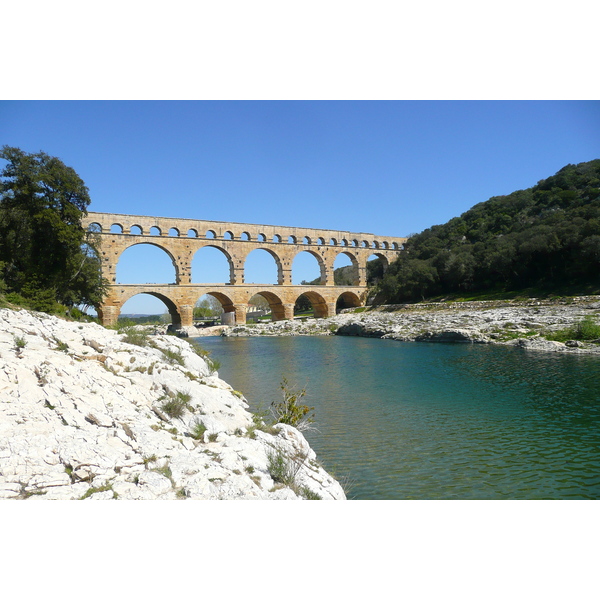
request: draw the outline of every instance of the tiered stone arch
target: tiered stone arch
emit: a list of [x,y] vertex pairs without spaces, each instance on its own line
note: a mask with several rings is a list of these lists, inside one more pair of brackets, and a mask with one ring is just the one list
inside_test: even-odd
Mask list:
[[[355,305],[363,305],[367,297],[366,276],[366,262],[373,253],[381,257],[386,265],[398,255],[407,238],[402,238],[342,231],[222,222],[89,212],[82,223],[99,235],[103,275],[109,281],[109,294],[97,310],[104,324],[114,324],[124,301],[138,293],[151,293],[166,303],[176,325],[191,325],[196,299],[209,292],[220,300],[226,313],[235,313],[235,322],[244,322],[248,300],[256,293],[263,295],[270,304],[275,319],[293,319],[293,308],[296,298],[305,293],[313,305],[317,316],[328,316],[335,314],[336,304],[341,297]],[[116,284],[116,268],[120,257],[127,248],[140,244],[151,244],[164,250],[173,262],[176,276],[175,284],[143,286]],[[230,268],[230,281],[217,285],[191,284],[191,262],[197,250],[207,246],[218,248],[226,255]],[[247,257],[255,249],[266,250],[276,261],[278,273],[277,284],[268,286],[245,283],[244,270]],[[316,258],[321,271],[321,280],[318,286],[292,285],[292,262],[300,252],[308,252]],[[335,260],[340,253],[346,254],[357,268],[358,277],[353,286],[334,286],[333,270]],[[115,224],[122,233],[110,233]]]

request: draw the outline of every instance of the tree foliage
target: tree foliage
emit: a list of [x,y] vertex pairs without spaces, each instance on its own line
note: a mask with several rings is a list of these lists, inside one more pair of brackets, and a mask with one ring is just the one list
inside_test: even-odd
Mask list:
[[90,202],[88,189],[76,172],[61,161],[44,153],[28,154],[17,148],[4,146],[0,152],[0,157],[6,164],[0,175],[0,275],[8,292],[16,293],[29,301],[34,309],[51,311],[57,302],[70,308],[79,305],[96,306],[102,299],[106,284],[101,275],[101,265],[97,250],[97,241],[93,234],[82,229],[81,221]]
[[567,286],[600,286],[600,159],[565,167],[553,176],[528,189],[489,199],[443,225],[434,226],[407,239],[405,250],[386,272],[378,287],[378,302],[414,301],[437,295],[460,294],[468,291],[519,290],[534,287],[550,290]]
[[193,312],[194,319],[210,318],[219,317],[223,312],[223,308],[218,299],[211,295],[207,295],[198,301]]

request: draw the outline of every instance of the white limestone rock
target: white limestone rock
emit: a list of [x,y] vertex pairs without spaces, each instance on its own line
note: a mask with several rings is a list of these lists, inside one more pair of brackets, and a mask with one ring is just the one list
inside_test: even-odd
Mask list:
[[[309,490],[326,499],[345,499],[343,489],[320,466],[302,465],[296,481],[285,487],[275,483],[268,471],[268,455],[275,446],[289,459],[301,450],[315,463],[314,454],[301,434],[292,428],[280,428],[275,435],[259,432],[252,439],[247,434],[253,424],[246,400],[221,379],[187,341],[171,336],[149,336],[147,347],[127,344],[126,336],[94,324],[71,323],[43,314],[0,309],[0,498],[55,499],[302,499]],[[183,404],[182,414],[170,417],[165,402],[179,399]],[[206,428],[203,440],[194,439],[194,426],[201,421]]]

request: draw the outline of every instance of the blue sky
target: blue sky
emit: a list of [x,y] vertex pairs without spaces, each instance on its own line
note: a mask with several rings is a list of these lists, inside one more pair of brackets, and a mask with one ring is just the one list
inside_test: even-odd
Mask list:
[[[0,103],[1,142],[33,153],[42,150],[72,166],[90,188],[91,210],[96,211],[363,231],[390,236],[404,236],[447,221],[488,198],[531,186],[567,164],[600,158],[600,101],[4,101]],[[156,249],[141,245],[124,255],[117,271],[120,283],[169,282],[172,278],[170,261]],[[227,272],[225,263],[213,262],[208,250],[194,261],[194,282],[222,282]],[[269,282],[275,269],[266,253],[257,252],[248,268],[247,281]],[[307,255],[294,262],[294,282],[318,276],[317,264]],[[127,312],[145,312],[163,305],[145,295],[128,301]]]

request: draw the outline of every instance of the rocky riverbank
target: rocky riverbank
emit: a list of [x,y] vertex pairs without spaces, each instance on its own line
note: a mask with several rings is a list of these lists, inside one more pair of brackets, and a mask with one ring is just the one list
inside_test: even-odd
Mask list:
[[209,357],[186,341],[173,336],[151,335],[135,329],[123,334],[92,324],[69,322],[45,314],[0,309],[0,498],[63,499],[345,499],[341,486],[320,465],[314,453],[299,430],[281,423],[270,428],[249,412],[245,398],[220,379]]
[[571,340],[560,342],[547,340],[545,336],[573,326],[589,316],[596,318],[600,315],[600,296],[586,296],[559,300],[452,302],[389,306],[370,309],[351,309],[333,317],[325,319],[303,319],[243,325],[221,328],[213,333],[226,336],[289,335],[340,335],[382,338],[403,341],[426,342],[482,343],[512,345],[526,349],[578,353],[600,353],[600,341],[586,342]]

